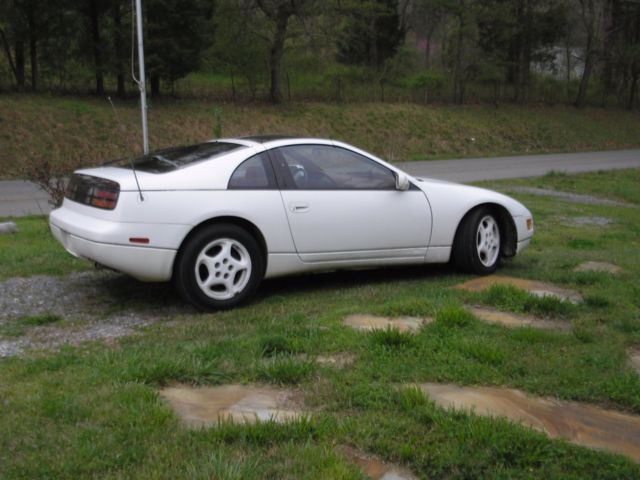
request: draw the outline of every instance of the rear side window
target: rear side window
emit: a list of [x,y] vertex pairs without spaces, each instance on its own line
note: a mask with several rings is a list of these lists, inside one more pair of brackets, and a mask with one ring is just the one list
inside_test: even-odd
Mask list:
[[274,175],[266,153],[260,153],[246,160],[236,168],[230,179],[228,186],[229,189],[271,189],[276,188]]
[[[176,147],[155,151],[137,158],[133,162],[136,170],[152,173],[164,173],[176,170],[204,160],[208,160],[226,153],[246,147],[235,143],[219,142],[208,142],[195,145]],[[124,168],[131,168],[131,164],[127,161],[119,165]]]

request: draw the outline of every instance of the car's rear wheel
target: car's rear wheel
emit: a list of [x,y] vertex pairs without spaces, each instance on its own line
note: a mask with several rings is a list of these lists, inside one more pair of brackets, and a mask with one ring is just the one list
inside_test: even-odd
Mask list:
[[456,236],[453,251],[454,262],[457,267],[464,271],[483,275],[493,273],[499,265],[501,256],[501,231],[497,216],[490,208],[480,207],[468,214],[463,221]]
[[255,238],[245,230],[233,224],[214,224],[202,228],[189,237],[178,254],[174,271],[174,282],[178,291],[184,299],[201,309],[206,310],[228,308],[238,305],[248,300],[255,292],[263,276],[264,270],[264,257]]

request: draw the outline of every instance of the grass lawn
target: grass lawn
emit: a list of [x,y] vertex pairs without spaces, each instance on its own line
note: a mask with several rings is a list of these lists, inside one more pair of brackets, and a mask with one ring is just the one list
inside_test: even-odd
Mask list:
[[[487,105],[455,106],[427,106],[399,103],[357,103],[353,104],[297,103],[281,105],[216,103],[204,100],[151,99],[149,110],[150,142],[152,149],[201,141],[215,137],[219,130],[223,136],[280,133],[345,140],[393,162],[430,159],[554,152],[566,152],[639,147],[640,117],[635,113],[616,110],[592,109],[579,110],[566,107],[522,107],[506,105],[498,109]],[[0,95],[0,179],[26,178],[25,169],[33,176],[47,170],[58,176],[81,166],[93,165],[141,151],[139,107],[136,100],[115,100],[116,112],[106,100],[93,97],[53,97],[42,95]]]
[[[354,479],[364,477],[338,453],[338,446],[348,445],[405,466],[423,478],[640,478],[640,466],[625,458],[572,445],[505,421],[445,411],[412,389],[398,390],[398,383],[433,382],[514,387],[531,394],[576,400],[640,415],[640,377],[626,365],[625,349],[640,342],[640,170],[570,176],[554,174],[539,179],[492,182],[490,187],[507,192],[512,185],[525,185],[591,194],[635,204],[637,208],[579,204],[530,194],[513,194],[533,210],[537,231],[533,244],[524,254],[503,266],[502,274],[551,282],[580,291],[585,301],[579,304],[540,300],[514,288],[494,288],[484,293],[469,293],[448,288],[470,278],[443,267],[410,268],[319,274],[264,282],[257,299],[246,307],[210,314],[178,315],[112,345],[97,343],[0,360],[0,478],[199,478],[248,479],[257,478]],[[305,394],[305,407],[315,413],[310,418],[283,425],[268,422],[252,426],[223,423],[218,428],[186,430],[158,394],[158,387],[178,383],[209,385],[232,383],[270,383],[289,386]],[[64,274],[86,266],[71,260],[47,234],[40,218],[17,219],[21,233],[0,238],[0,278],[38,274]],[[343,317],[353,313],[434,317],[415,337],[394,332],[360,333],[342,326]],[[470,304],[488,304],[504,310],[534,313],[567,325],[567,331],[543,331],[530,328],[510,328],[482,323],[464,307]],[[572,271],[577,264],[590,260],[610,261],[624,268],[618,275]],[[354,354],[354,363],[341,369],[315,363],[308,358],[344,352]],[[38,318],[21,321],[13,336],[43,324],[57,325],[59,318]],[[573,223],[583,217],[605,217],[613,222],[604,227]],[[121,305],[122,313],[135,311],[139,297]]]

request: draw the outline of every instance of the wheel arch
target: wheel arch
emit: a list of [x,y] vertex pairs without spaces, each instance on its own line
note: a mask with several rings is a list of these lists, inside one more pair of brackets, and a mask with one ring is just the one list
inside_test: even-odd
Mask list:
[[515,223],[509,211],[502,205],[490,202],[486,202],[476,205],[467,211],[458,223],[452,245],[455,245],[462,227],[470,215],[477,210],[484,207],[488,208],[496,215],[501,236],[501,257],[510,258],[516,255],[517,247],[517,232]]
[[257,241],[264,259],[264,270],[262,276],[266,272],[268,260],[268,252],[265,238],[259,228],[253,223],[243,218],[235,216],[221,216],[208,219],[203,221],[192,228],[183,239],[179,247],[173,263],[172,274],[174,273],[184,246],[193,235],[204,228],[212,225],[223,224],[232,224],[244,229]]

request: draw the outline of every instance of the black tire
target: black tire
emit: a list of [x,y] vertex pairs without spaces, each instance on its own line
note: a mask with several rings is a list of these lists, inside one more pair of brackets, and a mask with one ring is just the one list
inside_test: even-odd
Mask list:
[[175,261],[173,280],[175,287],[184,299],[199,309],[204,310],[224,309],[234,307],[247,301],[253,296],[263,277],[265,269],[265,259],[256,239],[241,227],[231,224],[213,224],[202,228],[191,235],[182,246]]
[[[502,253],[502,230],[499,223],[498,217],[493,210],[487,207],[480,207],[467,214],[458,229],[453,247],[453,264],[462,271],[482,275],[494,273],[500,264]],[[490,232],[484,236],[482,232]]]

